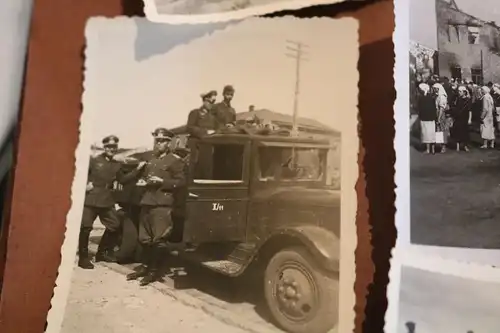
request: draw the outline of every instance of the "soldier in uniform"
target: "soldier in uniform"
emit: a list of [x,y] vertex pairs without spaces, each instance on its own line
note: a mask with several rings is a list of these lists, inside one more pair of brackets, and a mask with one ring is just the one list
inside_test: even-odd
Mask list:
[[193,110],[189,113],[187,124],[187,131],[191,137],[200,138],[207,135],[214,133],[217,129],[217,120],[212,109],[217,95],[216,91],[212,90],[212,91],[202,94],[201,96],[203,103],[201,107]]
[[197,161],[195,174],[199,177],[205,177],[210,174],[210,169],[206,164],[211,155],[211,150],[207,147],[203,145],[193,144],[194,139],[201,139],[206,136],[214,133],[219,129],[219,125],[213,109],[216,100],[217,92],[213,90],[206,93],[201,94],[203,104],[200,108],[192,110],[189,114],[187,125],[187,130],[189,134],[188,145],[192,150],[193,158],[192,156],[193,161]]
[[94,221],[98,217],[106,229],[101,239],[95,259],[97,261],[105,261],[112,262],[116,261],[113,248],[116,244],[117,234],[120,224],[115,208],[115,200],[113,196],[113,183],[116,181],[123,183],[133,180],[145,164],[141,163],[135,168],[126,174],[121,167],[121,164],[113,159],[117,151],[119,140],[115,135],[105,137],[102,141],[105,152],[90,160],[87,185],[79,239],[79,259],[78,264],[81,268],[90,269],[94,267],[89,258],[88,251],[89,236],[92,230]]
[[214,113],[216,117],[219,128],[228,127],[232,127],[236,125],[236,113],[235,109],[231,106],[231,102],[234,96],[235,91],[233,86],[227,84],[223,89],[223,101],[214,105]]
[[143,245],[144,257],[143,265],[135,272],[128,275],[127,280],[135,279],[142,277],[141,285],[146,285],[160,278],[159,270],[162,262],[162,256],[167,246],[167,240],[173,230],[173,225],[171,213],[174,206],[174,192],[185,185],[184,164],[181,157],[170,151],[169,144],[174,136],[172,132],[164,128],[158,128],[152,134],[154,138],[154,152],[143,171],[142,177],[138,184],[145,186],[145,191],[141,201],[141,208],[139,228],[139,242]]

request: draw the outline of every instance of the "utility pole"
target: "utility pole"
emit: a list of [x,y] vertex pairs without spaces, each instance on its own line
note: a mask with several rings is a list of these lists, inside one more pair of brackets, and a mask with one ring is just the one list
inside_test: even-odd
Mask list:
[[294,99],[293,114],[292,131],[292,135],[297,136],[298,134],[297,118],[298,114],[298,100],[300,92],[300,76],[301,62],[308,60],[304,57],[305,53],[305,50],[303,50],[309,46],[301,42],[286,40],[287,44],[286,49],[291,52],[286,53],[286,56],[293,58],[296,62],[296,75],[295,90]]

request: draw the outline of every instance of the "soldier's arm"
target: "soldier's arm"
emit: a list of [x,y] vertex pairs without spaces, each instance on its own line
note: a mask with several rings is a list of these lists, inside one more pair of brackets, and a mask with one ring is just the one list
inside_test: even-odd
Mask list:
[[92,173],[93,167],[94,169],[95,157],[91,157],[89,162],[88,173],[88,177],[87,182],[89,182],[90,181],[90,177]]
[[189,113],[187,125],[187,130],[189,134],[195,137],[200,138],[206,135],[207,131],[204,129],[198,126],[198,114],[196,110],[194,110]]
[[117,173],[116,180],[123,185],[136,180],[138,179],[142,172],[143,168],[139,168],[139,166],[128,172],[126,171],[125,171],[123,167],[119,169]]
[[185,185],[186,179],[184,169],[184,164],[182,161],[178,160],[171,165],[169,169],[170,173],[170,177],[163,180],[161,187],[162,189],[170,191],[177,188],[181,187]]

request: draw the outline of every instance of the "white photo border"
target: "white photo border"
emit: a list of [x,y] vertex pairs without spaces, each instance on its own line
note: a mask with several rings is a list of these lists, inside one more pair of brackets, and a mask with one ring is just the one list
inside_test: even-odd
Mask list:
[[[347,59],[353,59],[353,74],[350,79],[356,84],[345,89],[354,89],[356,96],[352,102],[353,113],[347,113],[341,129],[341,222],[340,250],[341,254],[340,267],[340,281],[339,302],[342,304],[339,309],[338,332],[351,332],[355,329],[356,305],[355,283],[356,279],[356,259],[355,252],[357,248],[358,240],[356,219],[358,214],[358,194],[355,188],[359,178],[363,176],[359,172],[360,168],[358,159],[360,142],[358,127],[359,73],[357,66],[359,55],[359,21],[355,18],[350,17],[334,18],[307,18],[301,19],[291,16],[275,18],[248,18],[262,20],[282,20],[288,18],[299,20],[329,20],[350,22],[350,28],[356,32],[356,41],[350,41],[353,36],[348,34],[341,34],[341,38],[349,39],[349,49],[344,48],[342,52],[348,52]],[[85,188],[92,142],[92,125],[97,118],[97,114],[88,111],[98,109],[90,105],[91,96],[95,89],[89,89],[89,79],[88,72],[89,68],[98,68],[93,63],[95,57],[89,57],[89,47],[85,48],[85,56],[84,91],[82,97],[83,110],[80,123],[80,139],[75,154],[75,175],[72,186],[71,195],[72,204],[67,217],[65,238],[61,250],[61,262],[48,316],[46,333],[59,333],[65,316],[65,311],[72,282],[72,275],[75,268],[76,251],[85,194]],[[100,17],[92,17],[86,22],[85,35],[86,40],[93,40],[97,31],[94,26],[105,21],[118,20],[135,20],[144,18],[121,16],[112,18]],[[346,149],[348,145],[357,149]]]

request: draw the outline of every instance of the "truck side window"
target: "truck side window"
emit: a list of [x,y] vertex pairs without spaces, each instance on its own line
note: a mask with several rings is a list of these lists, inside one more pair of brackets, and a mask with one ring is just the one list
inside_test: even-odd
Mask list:
[[244,145],[240,144],[216,143],[200,143],[198,147],[198,157],[195,163],[193,179],[195,183],[198,182],[202,183],[211,181],[232,182],[239,182],[243,181],[243,171],[244,149]]
[[288,181],[292,180],[297,181],[316,180],[320,180],[324,171],[323,164],[326,156],[324,152],[318,149],[310,149],[298,148],[292,150],[292,148],[264,147],[259,148],[259,159],[260,173],[259,180],[264,181],[275,180]]

